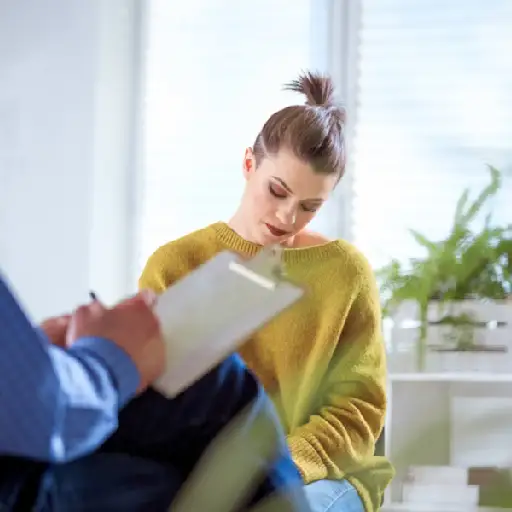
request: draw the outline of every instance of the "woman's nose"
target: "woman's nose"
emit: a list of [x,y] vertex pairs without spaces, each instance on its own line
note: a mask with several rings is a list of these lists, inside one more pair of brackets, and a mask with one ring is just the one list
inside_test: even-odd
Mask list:
[[296,207],[288,207],[279,209],[276,216],[279,221],[283,226],[290,227],[294,225],[296,220]]

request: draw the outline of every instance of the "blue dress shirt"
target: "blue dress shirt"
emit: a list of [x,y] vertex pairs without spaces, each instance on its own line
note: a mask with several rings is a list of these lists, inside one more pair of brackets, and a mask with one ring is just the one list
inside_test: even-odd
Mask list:
[[118,412],[135,393],[139,382],[139,375],[134,364],[125,352],[109,340],[98,338],[81,338],[68,351],[51,345],[44,333],[33,327],[0,274],[0,455],[21,456],[49,462],[66,462],[89,453],[98,447],[117,428]]

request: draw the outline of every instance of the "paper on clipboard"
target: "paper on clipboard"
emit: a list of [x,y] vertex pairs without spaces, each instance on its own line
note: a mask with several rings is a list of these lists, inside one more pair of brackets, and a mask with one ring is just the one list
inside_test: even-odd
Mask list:
[[256,330],[301,298],[304,292],[301,287],[287,280],[283,275],[279,249],[272,248],[263,250],[252,260],[244,261],[234,253],[222,252],[175,284],[160,296],[155,307],[155,313],[159,319],[166,346],[166,372],[152,387],[171,399],[191,385],[231,353]]

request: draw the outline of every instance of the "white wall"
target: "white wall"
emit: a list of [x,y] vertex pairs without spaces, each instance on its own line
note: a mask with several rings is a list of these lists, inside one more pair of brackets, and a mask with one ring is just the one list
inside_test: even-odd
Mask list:
[[130,242],[129,238],[130,178],[134,160],[132,146],[136,33],[134,29],[135,4],[125,0],[45,0],[1,0],[0,10],[0,269],[7,274],[36,319],[65,310],[86,299],[88,291],[92,286],[109,302],[129,289]]

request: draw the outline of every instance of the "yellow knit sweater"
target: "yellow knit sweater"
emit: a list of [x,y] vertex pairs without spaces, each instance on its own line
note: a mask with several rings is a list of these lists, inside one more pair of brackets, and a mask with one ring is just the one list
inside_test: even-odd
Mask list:
[[[379,298],[372,272],[366,260],[353,246],[343,241],[333,241],[324,245],[284,250],[284,256],[288,275],[309,288],[307,297],[276,318],[248,341],[239,351],[249,368],[253,370],[274,400],[287,436],[292,455],[306,483],[324,479],[347,479],[356,487],[368,512],[378,511],[384,489],[393,477],[393,468],[385,458],[373,456],[376,441],[383,427],[386,405],[385,385],[386,379],[384,346],[381,338]],[[223,223],[217,223],[162,246],[150,257],[139,281],[139,286],[160,292],[222,250],[229,249],[248,256],[256,254],[261,247],[243,239]]]

